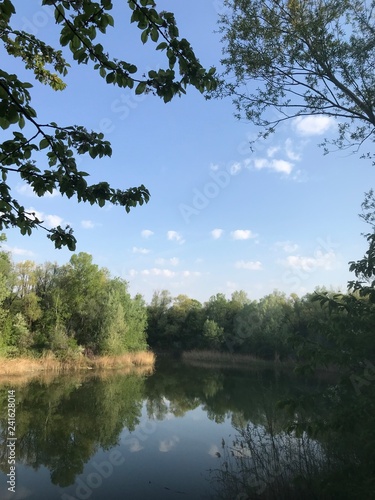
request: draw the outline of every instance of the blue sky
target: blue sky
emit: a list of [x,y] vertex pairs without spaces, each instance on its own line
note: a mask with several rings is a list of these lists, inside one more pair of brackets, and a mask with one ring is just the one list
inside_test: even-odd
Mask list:
[[[105,180],[115,187],[124,188],[144,184],[152,192],[149,205],[133,209],[128,215],[119,207],[94,207],[66,200],[58,194],[40,199],[16,178],[12,184],[24,206],[39,211],[47,226],[71,224],[78,242],[77,251],[91,253],[96,264],[108,268],[114,276],[119,276],[129,281],[131,294],[142,293],[148,302],[155,290],[168,289],[173,296],[183,293],[202,301],[219,292],[229,296],[235,290],[245,290],[253,300],[277,290],[301,295],[322,286],[344,289],[351,275],[348,271],[348,261],[362,258],[367,244],[360,233],[368,230],[358,216],[365,192],[373,186],[373,167],[358,155],[340,150],[325,156],[318,144],[335,133],[336,122],[325,117],[307,118],[284,123],[271,138],[254,145],[252,153],[249,142],[258,132],[252,124],[234,119],[234,108],[230,100],[206,100],[194,89],[188,89],[187,95],[167,104],[152,96],[134,96],[131,90],[108,86],[91,68],[72,66],[66,81],[68,85],[65,91],[57,93],[37,83],[32,91],[34,106],[41,122],[55,121],[62,125],[80,124],[105,133],[113,148],[112,158],[99,160],[81,157],[80,168],[90,173],[92,182]],[[220,34],[216,33],[218,13],[223,9],[222,2],[207,0],[157,1],[158,8],[175,12],[181,36],[187,37],[204,66],[219,65],[221,54]],[[124,2],[116,2],[115,29],[110,31],[105,40],[106,49],[113,55],[138,64],[141,73],[159,64],[160,57],[150,44],[143,47],[136,27],[129,25],[129,10]],[[12,252],[15,261],[30,259],[40,263],[47,261],[67,262],[72,254],[67,250],[55,250],[43,231],[37,231],[30,237],[21,236],[17,230],[8,230],[6,249]],[[24,2],[17,0],[14,26],[19,29],[27,29],[51,44],[56,37],[56,28],[50,11],[35,0]],[[12,71],[19,71],[19,62],[11,61]],[[362,152],[369,151],[371,144],[366,144]],[[40,167],[45,166],[41,156]]]

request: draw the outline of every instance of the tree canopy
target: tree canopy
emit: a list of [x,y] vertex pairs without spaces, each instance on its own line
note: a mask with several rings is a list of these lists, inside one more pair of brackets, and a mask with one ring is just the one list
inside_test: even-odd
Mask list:
[[374,138],[375,116],[375,77],[374,73],[375,53],[374,35],[375,29],[374,0],[225,0],[226,9],[219,22],[224,44],[225,83],[221,87],[218,94],[233,96],[238,117],[244,117],[261,127],[260,137],[266,137],[280,123],[288,119],[310,115],[323,115],[337,119],[338,134],[332,142],[338,148],[360,146],[368,137]]
[[[10,0],[2,0],[0,4],[0,39],[8,57],[21,59],[25,67],[39,84],[44,84],[59,92],[65,88],[64,78],[70,70],[67,55],[70,51],[77,65],[88,64],[109,84],[124,88],[134,89],[136,95],[151,93],[167,102],[184,93],[187,86],[193,86],[201,92],[212,90],[216,85],[215,69],[204,69],[195,55],[189,42],[180,36],[173,13],[164,11],[157,12],[155,0],[128,0],[127,4],[131,12],[130,22],[136,24],[140,31],[140,37],[143,44],[150,40],[158,51],[164,52],[166,56],[166,67],[149,71],[145,74],[131,62],[112,58],[101,43],[96,43],[97,35],[106,35],[115,22],[110,13],[113,7],[111,0],[92,1],[88,0],[69,1],[41,0],[41,5],[54,7],[55,21],[60,31],[58,48],[52,46],[28,32],[14,29],[11,24],[16,13],[14,3]],[[0,144],[0,165],[2,177],[0,184],[0,230],[11,227],[18,227],[22,234],[31,234],[34,228],[42,227],[58,249],[65,245],[72,251],[76,246],[76,240],[71,227],[46,229],[36,215],[27,211],[14,196],[7,180],[10,172],[16,172],[21,179],[31,186],[36,195],[41,196],[56,190],[66,197],[102,206],[106,203],[123,206],[127,212],[133,207],[149,202],[150,193],[144,185],[123,189],[113,188],[105,181],[90,185],[87,181],[88,173],[78,169],[76,156],[88,154],[92,158],[110,157],[112,152],[111,146],[104,135],[75,124],[63,126],[55,122],[40,123],[37,111],[32,106],[30,90],[34,85],[0,68],[0,127],[8,133],[7,139]]]

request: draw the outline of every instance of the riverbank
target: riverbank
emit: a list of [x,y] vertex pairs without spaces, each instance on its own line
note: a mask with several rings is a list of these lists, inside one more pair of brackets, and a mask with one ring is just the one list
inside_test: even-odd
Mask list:
[[141,352],[128,353],[117,356],[100,356],[89,358],[81,355],[78,359],[65,360],[61,360],[57,358],[50,352],[39,358],[26,357],[9,359],[4,357],[0,361],[0,375],[15,376],[30,373],[57,372],[62,372],[86,370],[107,370],[120,369],[124,367],[141,367],[141,366],[153,368],[155,363],[156,358],[154,353],[149,351],[139,351]]
[[[224,352],[209,350],[192,350],[181,352],[180,359],[185,363],[194,366],[212,368],[225,368],[258,369],[282,369],[293,370],[298,367],[298,362],[291,360],[265,360],[249,354],[243,354]],[[326,367],[320,366],[315,371],[315,375],[335,380],[340,376],[340,369],[336,366],[332,366]]]
[[251,366],[258,367],[272,367],[277,366],[294,367],[294,363],[291,361],[277,361],[261,359],[249,354],[242,354],[216,351],[212,350],[193,350],[182,352],[181,357],[182,361],[191,364],[198,364],[202,366],[204,364],[209,364],[210,366],[217,365],[249,367]]

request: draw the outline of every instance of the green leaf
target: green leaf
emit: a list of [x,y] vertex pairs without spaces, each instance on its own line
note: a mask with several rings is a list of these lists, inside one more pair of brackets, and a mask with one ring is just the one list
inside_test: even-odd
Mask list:
[[161,42],[156,48],[156,50],[166,50],[164,49],[168,48],[168,43],[164,42]]
[[147,42],[149,34],[147,29],[143,31],[141,35],[141,40],[143,43],[144,45]]
[[143,94],[147,86],[147,83],[145,82],[140,82],[137,86],[135,90],[135,94],[138,95]]
[[47,148],[50,144],[48,140],[49,139],[44,138],[40,141],[39,145],[39,149],[41,150]]

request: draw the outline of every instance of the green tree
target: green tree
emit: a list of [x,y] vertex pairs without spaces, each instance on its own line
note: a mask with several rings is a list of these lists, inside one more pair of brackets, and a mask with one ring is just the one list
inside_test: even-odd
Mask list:
[[204,341],[206,345],[204,346],[212,349],[219,350],[222,346],[224,339],[224,329],[215,322],[217,321],[210,319],[206,319],[203,326],[203,335]]
[[220,29],[223,35],[225,57],[222,62],[226,68],[225,78],[230,82],[221,87],[219,94],[233,96],[238,117],[244,117],[262,128],[260,136],[266,137],[282,120],[309,115],[324,115],[337,118],[338,136],[333,142],[339,147],[359,145],[366,139],[373,136],[375,124],[375,77],[373,67],[375,53],[374,38],[375,22],[373,14],[375,1],[347,0],[224,0],[227,10],[220,18]]
[[167,322],[167,313],[172,302],[172,298],[170,292],[166,290],[156,290],[153,294],[151,302],[147,308],[147,336],[149,344],[153,348],[164,348],[169,346],[164,345],[164,339]]
[[146,325],[147,321],[146,308],[142,295],[137,295],[133,300],[127,290],[127,282],[118,278],[109,281],[107,285],[106,297],[101,304],[104,321],[99,348],[100,352],[104,352],[110,354],[119,354],[130,351],[147,350],[146,333]]
[[[11,319],[9,309],[9,299],[11,295],[13,279],[12,264],[9,253],[2,250],[0,252],[0,354],[7,354],[11,331]],[[4,242],[6,238],[4,234],[0,234],[0,243]]]
[[[12,25],[16,12],[13,2],[9,0],[1,0],[0,5],[0,40],[7,56],[21,59],[26,70],[33,74],[37,84],[49,85],[53,90],[61,91],[66,87],[63,78],[67,75],[70,64],[66,61],[70,53],[77,65],[88,64],[109,84],[132,89],[138,94],[152,93],[167,102],[174,97],[185,93],[186,86],[192,86],[202,92],[212,89],[216,84],[215,69],[204,70],[187,40],[180,37],[173,13],[164,11],[158,12],[154,0],[128,0],[127,4],[131,13],[130,22],[136,24],[140,31],[141,42],[145,43],[150,39],[157,51],[166,53],[166,68],[151,70],[145,75],[131,62],[111,57],[101,43],[97,43],[98,34],[101,41],[114,24],[114,20],[110,13],[113,7],[112,0],[91,1],[41,0],[42,5],[54,7],[55,20],[60,30],[59,47],[55,48],[28,32],[14,29]],[[92,159],[112,155],[111,145],[100,132],[91,131],[80,125],[61,126],[53,121],[46,123],[39,120],[37,112],[32,106],[30,89],[34,86],[28,81],[22,81],[20,76],[0,69],[0,127],[8,132],[8,137],[0,145],[0,165],[2,177],[0,184],[0,229],[17,226],[23,234],[31,234],[34,228],[39,227],[45,229],[57,248],[67,245],[70,250],[75,250],[76,240],[70,227],[47,229],[34,213],[28,213],[13,195],[7,181],[9,173],[17,173],[23,181],[29,184],[39,197],[56,189],[64,196],[102,206],[106,203],[123,206],[127,212],[133,207],[148,201],[150,194],[144,185],[127,189],[115,189],[105,182],[89,185],[86,180],[88,173],[79,170],[75,156],[88,154]],[[40,166],[40,152],[45,153],[47,166]]]

